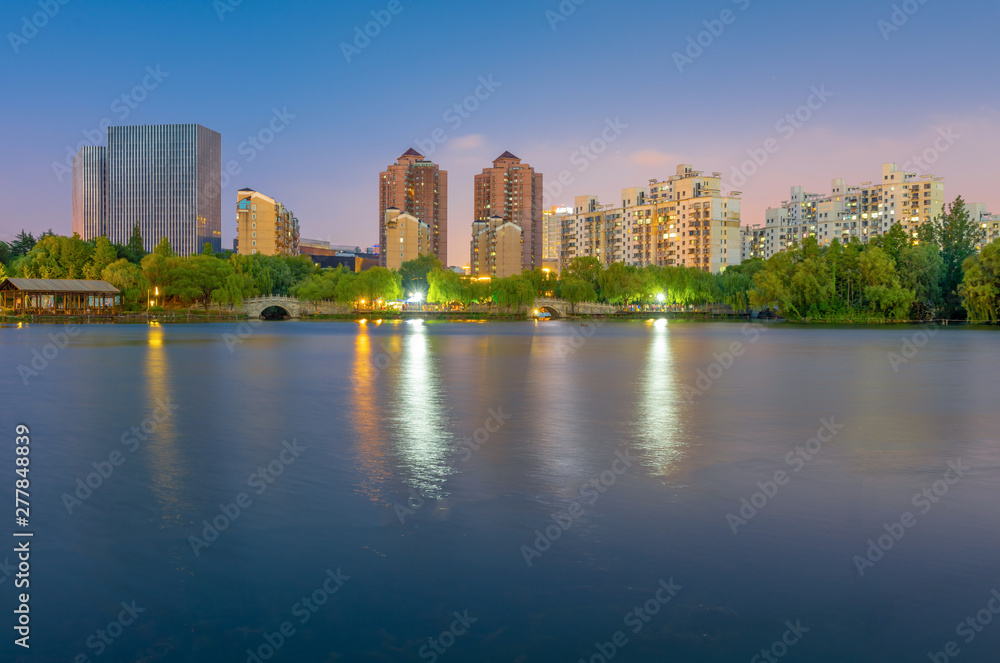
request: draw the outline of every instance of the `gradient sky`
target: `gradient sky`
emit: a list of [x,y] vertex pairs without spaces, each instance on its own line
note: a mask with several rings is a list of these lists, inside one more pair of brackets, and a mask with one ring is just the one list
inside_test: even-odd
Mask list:
[[[0,223],[0,240],[22,229],[71,233],[71,180],[55,168],[106,118],[116,124],[198,123],[222,133],[223,163],[235,159],[242,171],[223,188],[223,247],[233,246],[236,189],[252,187],[281,200],[298,215],[304,237],[367,247],[378,242],[377,174],[406,150],[440,129],[449,137],[430,157],[449,172],[450,264],[467,264],[474,175],[507,149],[545,173],[547,184],[567,169],[574,182],[545,206],[570,203],[574,195],[595,194],[608,204],[619,200],[619,189],[670,176],[679,162],[728,174],[771,137],[780,147],[743,186],[743,224],[763,222],[765,209],[787,199],[792,184],[825,193],[836,176],[855,184],[879,179],[883,162],[904,163],[932,147],[940,129],[956,136],[926,172],[946,178],[946,198],[962,195],[1000,212],[996,162],[1000,156],[999,7],[993,0],[909,0],[916,12],[886,38],[878,21],[892,22],[893,3],[869,0],[814,3],[747,0],[688,3],[585,1],[554,27],[546,12],[559,12],[560,0],[493,3],[399,0],[401,10],[349,64],[340,47],[390,1],[347,2],[236,0],[175,0],[164,2],[70,0],[26,43],[11,44],[10,33],[22,33],[24,17],[40,11],[38,0],[4,0],[0,23],[5,38],[0,50],[4,102],[0,108],[0,196],[7,202]],[[727,8],[733,20],[680,72],[673,57]],[[458,127],[444,115],[490,76],[501,85]],[[792,136],[776,124],[807,101],[814,85],[833,93]],[[599,137],[608,119],[628,125],[609,148],[592,162],[573,157],[579,147]],[[276,108],[296,117],[260,152],[239,145],[268,125]],[[134,109],[116,101],[142,83],[149,67],[167,74]]]

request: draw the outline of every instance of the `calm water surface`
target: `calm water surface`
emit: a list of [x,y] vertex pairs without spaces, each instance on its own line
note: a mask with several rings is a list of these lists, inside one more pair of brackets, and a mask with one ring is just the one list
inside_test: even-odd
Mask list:
[[[1000,661],[1000,617],[988,613],[991,590],[1000,589],[1000,453],[997,401],[1000,377],[997,332],[943,328],[895,371],[886,353],[899,352],[915,328],[828,329],[770,326],[759,332],[731,324],[612,323],[603,326],[556,323],[264,323],[239,345],[231,325],[86,326],[26,384],[19,371],[65,327],[40,325],[0,329],[3,495],[12,503],[14,425],[31,426],[32,644],[30,658],[5,641],[0,659],[26,661],[244,662],[273,661],[500,661],[517,663],[592,660],[706,662],[750,661],[763,648],[806,663],[923,661],[955,640],[963,663]],[[816,435],[823,419],[837,432],[808,457],[787,455]],[[888,551],[865,551],[908,512],[914,517]],[[120,462],[90,495],[79,487],[117,451]],[[13,580],[3,576],[4,633],[12,640]],[[955,626],[984,608],[993,622],[959,637]],[[113,626],[125,601],[143,609],[128,627]],[[204,521],[226,525],[215,537]],[[787,636],[788,622],[808,630]],[[796,643],[771,649],[784,636]]]

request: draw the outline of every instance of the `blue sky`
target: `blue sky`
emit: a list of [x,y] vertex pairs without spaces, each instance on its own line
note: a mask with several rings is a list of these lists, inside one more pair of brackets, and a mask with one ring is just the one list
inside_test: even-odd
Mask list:
[[[506,149],[543,171],[550,184],[565,170],[573,182],[545,205],[571,202],[574,195],[595,194],[610,204],[622,189],[669,176],[679,162],[728,175],[770,138],[779,146],[743,185],[743,223],[762,222],[765,207],[780,204],[794,183],[823,193],[835,176],[856,183],[878,179],[883,161],[905,163],[931,149],[926,171],[946,178],[946,194],[1000,208],[995,180],[1000,142],[1000,89],[996,84],[998,5],[992,2],[927,0],[818,3],[721,0],[701,3],[611,2],[607,0],[559,1],[484,3],[410,0],[327,3],[208,0],[147,3],[87,0],[50,1],[50,18],[34,33],[23,24],[41,10],[38,1],[7,0],[0,15],[0,63],[6,100],[0,107],[0,194],[7,203],[0,225],[0,240],[22,229],[71,231],[71,182],[58,165],[105,120],[117,124],[200,123],[223,134],[223,162],[236,161],[240,171],[224,188],[224,247],[233,244],[235,191],[247,185],[278,198],[297,213],[305,236],[351,245],[372,245],[377,239],[377,175],[405,149],[447,134],[430,157],[449,171],[450,263],[467,263],[473,175]],[[345,56],[343,46],[373,19],[373,11],[386,23],[365,47]],[[777,123],[809,101],[814,88],[825,93],[791,135]],[[262,150],[245,141],[269,125],[276,109],[288,120]],[[601,137],[609,121],[620,128],[604,152],[585,157],[579,148]],[[476,92],[481,79],[494,81],[470,107],[463,118],[452,108]]]

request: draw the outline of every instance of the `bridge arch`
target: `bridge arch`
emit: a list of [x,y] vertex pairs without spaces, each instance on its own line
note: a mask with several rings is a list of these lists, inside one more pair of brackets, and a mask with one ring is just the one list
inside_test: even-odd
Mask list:
[[556,308],[550,305],[539,305],[538,308],[539,311],[543,311],[550,314],[551,318],[555,319],[559,318],[563,316],[563,312]]

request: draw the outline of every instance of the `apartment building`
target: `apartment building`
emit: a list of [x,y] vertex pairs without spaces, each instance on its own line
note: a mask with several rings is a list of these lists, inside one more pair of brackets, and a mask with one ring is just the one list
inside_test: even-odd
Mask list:
[[298,218],[281,203],[262,193],[246,187],[237,192],[237,235],[235,247],[238,253],[242,255],[260,254],[264,255],[295,256],[300,254],[300,234]]
[[847,185],[843,179],[832,179],[831,194],[807,193],[802,186],[792,186],[789,200],[783,201],[780,207],[767,209],[765,220],[764,258],[783,251],[794,245],[800,245],[806,238],[815,237],[821,246],[828,246],[834,238],[843,243],[854,237],[863,243],[888,231],[894,223],[900,223],[906,232],[914,234],[922,224],[942,214],[944,210],[944,178],[901,171],[895,163],[884,163],[882,169],[882,180],[853,186]]
[[[474,178],[474,215],[473,234],[474,238],[484,231],[494,233],[493,244],[497,238],[495,234],[503,224],[509,223],[517,226],[520,230],[521,255],[519,272],[543,267],[544,232],[542,203],[543,195],[543,176],[510,152],[506,151]],[[487,272],[494,273],[507,270],[506,265],[501,271],[491,262],[494,257],[491,251],[480,253],[479,259],[486,258]],[[470,261],[475,274],[477,260],[475,250],[477,243],[473,240]],[[504,244],[509,240],[510,233],[504,229]],[[494,220],[496,216],[504,222],[498,225]]]
[[741,236],[741,262],[754,258],[764,258],[765,229],[759,224],[755,224],[748,226],[742,226],[740,230]]
[[496,214],[484,220],[477,220],[473,225],[470,251],[471,259],[469,273],[475,278],[503,278],[522,273],[523,247],[523,227]]
[[636,265],[683,266],[719,274],[731,265],[739,264],[741,257],[740,217],[741,201],[737,194],[723,196],[721,189],[722,174],[717,172],[707,175],[688,164],[677,165],[676,174],[663,181],[651,180],[648,189],[623,189],[623,202],[636,201],[634,207],[624,207],[624,220],[627,231],[626,262]]
[[385,213],[383,227],[381,233],[385,240],[385,250],[379,255],[383,266],[391,269],[398,270],[404,262],[416,259],[421,255],[432,254],[435,237],[434,229],[427,223],[413,215],[390,206]]
[[402,213],[407,213],[429,226],[431,230],[429,252],[436,256],[443,264],[447,264],[447,219],[448,215],[447,194],[447,171],[441,170],[438,165],[426,159],[417,150],[409,149],[384,171],[380,173],[379,194],[379,222],[380,244],[378,253],[383,266],[387,265],[387,242],[385,222],[387,211],[394,208]]
[[577,257],[596,257],[604,267],[614,262],[624,262],[626,258],[626,232],[623,219],[623,208],[615,204],[603,206],[595,195],[576,196],[573,209],[560,217],[560,230],[561,236],[559,261],[562,269]]

